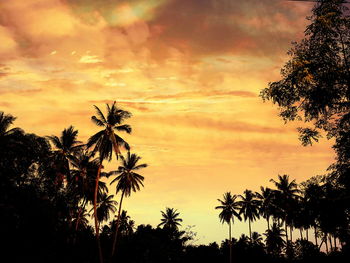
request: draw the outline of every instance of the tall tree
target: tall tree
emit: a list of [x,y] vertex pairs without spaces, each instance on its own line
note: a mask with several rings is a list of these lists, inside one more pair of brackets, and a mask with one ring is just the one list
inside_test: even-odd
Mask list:
[[220,221],[223,223],[227,223],[229,226],[229,262],[232,263],[232,240],[231,223],[234,224],[234,219],[235,217],[242,221],[241,215],[240,217],[239,210],[240,206],[238,201],[236,201],[237,197],[237,195],[232,195],[231,192],[226,192],[223,196],[223,200],[219,199],[220,205],[215,207],[215,209],[220,209],[221,211],[219,215]]
[[255,194],[250,190],[245,190],[243,195],[238,196],[242,199],[239,203],[240,207],[240,209],[239,213],[243,215],[245,222],[248,218],[249,230],[249,235],[250,239],[252,238],[251,223],[253,221],[260,218],[259,213],[259,207],[260,203],[258,199],[256,199]]
[[89,138],[87,145],[88,148],[93,147],[93,152],[99,152],[99,167],[97,172],[94,195],[94,212],[95,224],[96,238],[98,246],[99,251],[100,263],[104,262],[103,261],[102,251],[100,243],[98,226],[99,226],[97,214],[97,200],[98,188],[100,177],[101,171],[103,167],[103,161],[106,160],[110,161],[112,158],[113,149],[117,159],[120,152],[120,146],[124,146],[128,150],[130,149],[129,144],[116,134],[115,131],[124,131],[130,134],[131,130],[130,125],[122,124],[124,120],[131,117],[131,113],[127,111],[121,109],[116,106],[116,101],[110,106],[106,103],[107,111],[106,117],[97,106],[94,106],[97,112],[97,116],[92,116],[91,120],[98,126],[104,128]]
[[276,181],[273,179],[269,180],[274,183],[277,188],[279,192],[279,196],[278,197],[280,201],[280,205],[283,211],[284,215],[286,241],[288,241],[287,226],[289,225],[287,224],[292,225],[292,221],[295,202],[298,197],[298,193],[300,192],[297,187],[298,186],[295,180],[289,181],[289,176],[287,175],[278,175],[278,180]]
[[120,219],[120,215],[122,207],[123,198],[130,196],[132,192],[140,191],[140,186],[143,186],[144,177],[136,172],[143,168],[147,168],[147,164],[139,164],[141,157],[135,154],[131,154],[129,150],[125,159],[121,154],[120,157],[121,163],[117,171],[110,174],[117,174],[116,178],[112,180],[111,184],[117,181],[116,189],[116,193],[121,192],[121,196],[119,204],[117,221],[116,226],[116,232],[115,232],[111,256],[113,257],[115,253],[117,243],[118,231]]
[[273,208],[273,202],[272,204],[273,197],[273,193],[271,189],[269,188],[261,186],[260,189],[262,191],[254,193],[259,200],[260,201],[260,205],[259,212],[262,217],[266,219],[268,229],[270,229],[270,224],[269,220],[272,214]]

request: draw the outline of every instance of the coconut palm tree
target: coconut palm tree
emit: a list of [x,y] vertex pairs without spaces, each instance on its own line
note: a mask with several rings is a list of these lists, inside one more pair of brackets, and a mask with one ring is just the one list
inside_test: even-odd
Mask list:
[[143,182],[144,178],[143,176],[137,173],[137,171],[143,168],[147,167],[147,164],[138,164],[141,158],[135,154],[131,154],[129,150],[125,159],[124,156],[120,155],[121,163],[116,172],[112,172],[111,174],[116,174],[118,177],[114,178],[110,184],[117,182],[116,189],[116,194],[121,191],[121,196],[119,204],[118,214],[116,226],[116,230],[112,250],[112,256],[113,258],[116,248],[117,240],[121,209],[122,209],[122,204],[124,196],[126,197],[130,196],[132,192],[140,191],[140,186],[143,186]]
[[266,240],[265,241],[268,254],[269,253],[276,256],[279,256],[283,247],[284,247],[286,243],[283,239],[284,234],[284,230],[275,222],[274,222],[270,230],[267,230],[264,235],[266,236]]
[[97,212],[99,223],[109,220],[111,214],[115,212],[116,208],[117,202],[113,200],[114,195],[107,195],[107,193],[103,193],[101,197],[100,201],[98,205]]
[[173,208],[166,208],[166,211],[161,211],[162,216],[160,225],[159,223],[158,226],[158,227],[163,226],[163,228],[165,228],[173,230],[178,230],[178,227],[182,225],[179,223],[183,221],[182,219],[178,217],[180,213],[175,209]]
[[259,212],[262,217],[266,219],[268,229],[270,229],[270,224],[269,220],[272,214],[273,208],[273,201],[272,203],[273,197],[273,193],[271,189],[267,187],[265,189],[262,185],[260,188],[260,189],[262,191],[254,193],[260,202],[260,205]]
[[238,211],[239,207],[239,202],[236,202],[237,197],[236,195],[232,195],[231,192],[226,192],[223,196],[223,200],[217,199],[220,203],[220,205],[215,207],[215,209],[221,209],[221,211],[219,215],[220,221],[223,223],[227,223],[229,226],[229,251],[230,249],[229,255],[229,259],[231,263],[232,261],[232,251],[231,222],[234,223],[234,218],[236,217],[240,220],[242,220],[240,215]]
[[58,171],[58,175],[62,181],[65,176],[69,187],[72,182],[71,178],[69,162],[82,146],[81,142],[77,140],[78,134],[78,130],[74,130],[74,126],[70,126],[64,129],[59,137],[54,135],[46,137],[54,145],[55,149],[53,153],[54,163]]
[[17,133],[23,134],[23,130],[19,128],[12,128],[10,129],[11,126],[16,119],[17,118],[9,114],[6,114],[2,111],[0,111],[0,137],[2,140],[9,136],[14,134]]
[[93,203],[94,211],[95,227],[97,244],[98,244],[100,263],[104,262],[103,261],[102,252],[99,239],[99,226],[97,214],[97,200],[98,188],[100,177],[101,171],[103,168],[103,161],[107,159],[109,162],[112,158],[113,149],[114,150],[117,160],[120,153],[120,146],[124,146],[126,149],[130,149],[129,144],[116,134],[115,131],[124,131],[130,134],[131,130],[130,125],[124,124],[123,126],[122,122],[126,119],[131,117],[131,113],[127,111],[121,109],[116,106],[116,101],[110,106],[106,103],[107,111],[106,117],[98,107],[94,105],[98,116],[92,116],[91,120],[98,126],[104,128],[89,138],[87,145],[88,148],[93,147],[93,153],[99,152],[99,165],[96,178],[94,196],[94,205]]
[[278,205],[282,208],[284,216],[285,228],[286,241],[288,242],[288,238],[287,229],[288,223],[291,227],[292,223],[292,217],[293,207],[295,206],[296,200],[300,197],[297,195],[301,192],[298,190],[298,186],[295,180],[289,181],[289,176],[287,175],[278,175],[278,180],[276,181],[270,178],[270,182],[274,183],[278,191],[279,192],[275,193],[278,197],[280,205]]
[[254,221],[260,217],[259,214],[259,207],[260,203],[258,199],[256,199],[254,193],[250,190],[245,190],[243,195],[239,195],[239,196],[242,200],[238,203],[240,205],[240,209],[239,213],[243,215],[245,222],[248,218],[249,226],[249,235],[250,239],[252,238],[251,231],[251,221]]
[[257,232],[252,232],[252,238],[251,236],[250,241],[253,245],[261,246],[264,244],[262,243],[263,239],[262,236]]

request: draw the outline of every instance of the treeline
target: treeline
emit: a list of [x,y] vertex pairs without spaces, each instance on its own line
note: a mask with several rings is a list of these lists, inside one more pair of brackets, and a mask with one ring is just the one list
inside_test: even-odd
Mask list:
[[[322,262],[345,260],[348,256],[349,246],[349,206],[342,186],[330,177],[316,177],[298,185],[287,176],[279,176],[277,181],[272,181],[277,189],[260,187],[262,191],[255,193],[247,189],[242,196],[237,196],[227,192],[219,205],[221,221],[231,224],[236,218],[248,221],[250,237],[243,235],[237,240],[231,237],[220,244],[214,243],[196,246],[190,244],[195,235],[190,229],[183,231],[179,230],[182,220],[178,211],[172,208],[167,208],[161,212],[160,224],[155,228],[148,225],[141,225],[137,227],[126,211],[122,209],[122,200],[143,187],[144,177],[139,173],[148,165],[140,163],[140,157],[130,152],[128,144],[117,133],[117,148],[113,143],[114,139],[109,138],[111,130],[131,131],[131,127],[121,123],[130,115],[113,104],[108,106],[106,116],[96,107],[99,119],[93,115],[92,120],[102,128],[84,144],[78,140],[78,131],[71,127],[63,130],[60,136],[51,136],[43,137],[27,133],[19,128],[11,128],[15,118],[11,115],[0,111],[0,212],[1,236],[3,241],[1,256],[15,262],[130,262],[228,262],[229,258],[235,262],[305,262],[316,259]],[[252,231],[252,223],[261,216],[267,220],[267,231],[262,235]],[[114,171],[103,171],[103,160],[110,161],[114,152],[118,158],[118,168]],[[112,183],[120,197],[118,204],[104,181],[99,180],[104,177],[113,177]],[[293,242],[291,235],[296,228],[301,234],[301,238]],[[311,230],[316,233],[313,243],[308,241]],[[326,244],[326,253],[320,251],[321,244]],[[120,150],[121,145],[127,148],[124,155]],[[89,218],[94,218],[94,227],[89,224]],[[123,114],[124,118],[119,118],[117,114]]]
[[[220,210],[219,217],[222,223],[227,223],[229,227],[229,240],[231,240],[231,228],[237,220],[248,221],[249,237],[244,237],[252,244],[260,244],[267,254],[276,259],[295,260],[306,257],[321,255],[321,246],[326,254],[347,258],[349,254],[350,244],[350,224],[348,195],[343,185],[338,182],[337,178],[331,175],[325,176],[316,176],[298,185],[295,180],[290,180],[288,175],[279,175],[277,180],[269,180],[275,185],[275,189],[261,186],[259,192],[254,192],[246,189],[242,195],[233,195],[229,192],[225,193],[222,200],[218,199],[220,205],[215,208]],[[256,232],[252,232],[252,223],[260,218],[266,219],[266,231],[262,236]],[[264,236],[265,243],[261,244]]]

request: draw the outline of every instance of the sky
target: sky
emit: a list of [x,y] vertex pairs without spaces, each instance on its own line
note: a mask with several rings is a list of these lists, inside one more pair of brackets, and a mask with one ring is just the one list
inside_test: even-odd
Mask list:
[[[115,102],[134,116],[126,121],[134,129],[131,135],[120,134],[149,167],[139,172],[145,176],[145,187],[139,192],[133,194],[122,203],[136,224],[150,224],[154,226],[160,223],[161,211],[168,207],[177,209],[183,221],[182,229],[192,225],[192,231],[197,232],[195,244],[206,244],[213,241],[220,242],[227,237],[227,226],[219,223],[219,211],[214,209],[225,192],[230,191],[234,194],[242,194],[246,188],[257,192],[261,186],[273,187],[269,180],[280,174],[288,174],[299,183],[314,175],[323,174],[334,159],[331,142],[325,139],[311,147],[301,147],[296,129],[301,124],[295,123],[285,124],[278,116],[277,107],[260,99],[259,92],[271,82],[279,80],[281,68],[288,59],[287,53],[292,41],[300,40],[308,23],[305,17],[311,14],[312,3],[277,0],[80,0],[0,0],[0,110],[18,117],[15,124],[28,132],[40,135],[58,135],[71,124],[79,130],[79,139],[85,141],[99,129],[91,121],[95,105],[105,110],[105,104]],[[237,238],[243,233],[248,235],[248,223],[236,222],[233,228],[233,236]],[[267,222],[259,221],[252,224],[253,231],[265,232]],[[116,170],[118,163],[114,160],[106,166],[106,170]],[[111,195],[116,193],[113,184],[110,188]]]

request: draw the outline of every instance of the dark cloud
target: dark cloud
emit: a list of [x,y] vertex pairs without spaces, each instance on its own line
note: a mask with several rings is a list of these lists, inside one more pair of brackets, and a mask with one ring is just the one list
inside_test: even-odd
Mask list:
[[156,35],[167,45],[173,46],[181,50],[189,50],[194,54],[201,55],[230,53],[231,54],[241,54],[246,53],[256,55],[267,55],[276,54],[276,51],[284,51],[290,46],[290,41],[296,38],[294,30],[303,30],[301,21],[304,21],[305,15],[290,7],[295,3],[285,4],[286,1],[276,0],[263,1],[259,0],[247,0],[243,1],[223,0],[203,0],[199,1],[185,0],[171,0],[157,9],[155,18],[151,22],[152,27],[161,27],[160,33]]

